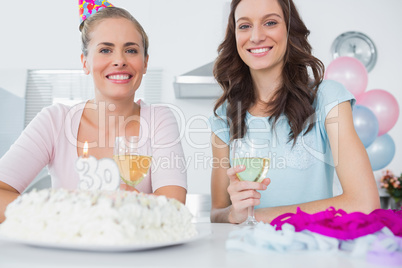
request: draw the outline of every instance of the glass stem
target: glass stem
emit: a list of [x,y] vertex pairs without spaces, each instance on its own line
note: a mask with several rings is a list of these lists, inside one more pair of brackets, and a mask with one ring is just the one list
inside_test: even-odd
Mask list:
[[250,206],[248,209],[248,218],[250,219],[254,219],[255,218],[254,215],[254,206]]

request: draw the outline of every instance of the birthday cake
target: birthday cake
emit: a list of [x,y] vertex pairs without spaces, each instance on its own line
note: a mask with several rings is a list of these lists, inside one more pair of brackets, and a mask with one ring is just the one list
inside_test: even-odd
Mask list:
[[90,191],[78,190],[73,191],[62,189],[46,189],[39,191],[33,191],[20,196],[8,206],[5,213],[6,219],[0,226],[0,235],[11,238],[56,243],[69,243],[103,245],[116,245],[154,243],[177,241],[195,236],[197,232],[195,225],[191,222],[192,216],[188,209],[179,201],[161,196],[143,194],[134,192],[94,190]]

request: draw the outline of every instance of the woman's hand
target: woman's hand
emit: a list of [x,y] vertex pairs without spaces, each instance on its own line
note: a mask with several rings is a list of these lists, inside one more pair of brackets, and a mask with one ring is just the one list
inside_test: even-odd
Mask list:
[[129,191],[134,191],[138,193],[140,192],[134,187],[128,185],[124,183],[121,183],[120,186],[120,190]]
[[261,194],[256,190],[266,190],[270,182],[269,178],[264,179],[260,184],[259,182],[241,181],[239,180],[236,174],[245,170],[245,166],[242,165],[227,169],[227,174],[230,180],[230,184],[227,189],[232,204],[228,219],[230,223],[241,223],[245,221],[248,215],[248,208],[251,206],[255,206],[260,204]]

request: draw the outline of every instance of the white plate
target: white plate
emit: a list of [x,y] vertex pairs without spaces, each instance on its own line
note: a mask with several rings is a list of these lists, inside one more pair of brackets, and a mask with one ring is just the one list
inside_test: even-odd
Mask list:
[[0,241],[20,244],[38,247],[58,249],[80,250],[85,251],[112,252],[137,251],[146,250],[177,245],[187,243],[198,240],[207,236],[211,234],[210,228],[200,228],[203,226],[197,226],[198,235],[190,238],[178,240],[177,241],[137,244],[113,245],[87,245],[70,243],[66,243],[46,242],[29,240],[9,238],[10,237],[0,236]]

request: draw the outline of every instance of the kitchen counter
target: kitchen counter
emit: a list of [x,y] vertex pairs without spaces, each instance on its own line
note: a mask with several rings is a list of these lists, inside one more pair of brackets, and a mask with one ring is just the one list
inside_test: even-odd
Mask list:
[[381,265],[370,264],[363,259],[354,258],[343,252],[330,253],[326,252],[314,252],[282,253],[274,252],[262,255],[246,253],[238,251],[226,250],[225,243],[230,231],[240,227],[232,224],[198,223],[197,228],[204,231],[207,235],[186,243],[172,246],[138,251],[118,252],[97,252],[60,249],[30,246],[17,243],[0,241],[0,268],[16,268],[23,267],[36,268],[72,267],[76,268],[85,267],[188,267],[276,267],[286,268],[290,267],[305,268],[357,267],[368,268],[385,267]]

